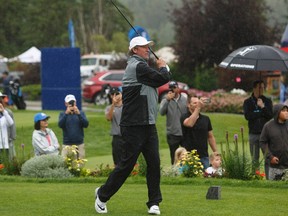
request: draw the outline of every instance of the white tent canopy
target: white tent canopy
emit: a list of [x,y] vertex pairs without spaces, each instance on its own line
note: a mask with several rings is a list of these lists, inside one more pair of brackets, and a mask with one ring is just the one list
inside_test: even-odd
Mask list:
[[10,63],[12,61],[19,61],[23,63],[39,63],[41,60],[41,51],[35,47],[34,46],[32,47],[23,53],[17,56],[10,59],[9,58]]

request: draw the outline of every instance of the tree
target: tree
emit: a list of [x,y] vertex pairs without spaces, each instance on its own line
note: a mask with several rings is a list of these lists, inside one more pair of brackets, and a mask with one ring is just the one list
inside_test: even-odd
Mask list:
[[68,15],[65,11],[69,6],[68,0],[61,1],[55,0],[29,0],[24,8],[25,14],[26,14],[25,19],[22,20],[21,38],[24,40],[24,46],[29,48],[34,45],[41,48],[44,47],[65,47],[69,46],[68,33],[68,23],[69,19]]
[[22,8],[24,7],[25,3],[24,1],[14,0],[6,1],[8,0],[0,0],[0,12],[1,16],[0,27],[0,54],[1,54],[7,57],[11,57],[18,51],[19,47],[21,47],[24,41],[23,40],[20,35],[21,25],[22,24],[21,20],[23,19],[24,15]]
[[[114,32],[128,32],[130,27],[113,6],[110,1],[102,0],[64,0],[60,1],[56,0],[28,0],[24,1],[20,0],[0,0],[0,12],[1,16],[0,27],[0,53],[7,57],[12,57],[26,50],[32,46],[40,48],[47,47],[66,47],[70,46],[68,35],[68,25],[69,19],[73,19],[76,39],[76,46],[80,48],[82,53],[96,52],[98,50],[97,43],[93,38],[101,36],[110,43],[113,39]],[[132,21],[133,17],[131,12],[121,4],[117,3],[118,6],[128,19]],[[126,37],[124,42],[128,42],[128,37]],[[121,41],[120,44],[125,43]],[[107,45],[105,43],[102,47]]]
[[[128,32],[130,27],[127,23],[121,16],[110,1],[96,0],[76,0],[75,4],[71,5],[70,15],[73,19],[75,21],[77,42],[78,46],[81,47],[84,53],[96,52],[110,45],[105,44],[100,46],[103,48],[99,48],[99,41],[103,42],[104,41],[109,42],[112,40],[114,32]],[[117,2],[117,5],[129,20],[133,21],[133,17],[132,14],[124,5]],[[128,41],[127,37],[126,39],[127,43]]]
[[256,44],[266,44],[270,45],[274,43],[277,28],[268,26],[267,17],[269,10],[264,0],[182,0],[182,7],[174,9],[172,14],[171,19],[174,24],[176,33],[174,46],[176,54],[179,56],[178,67],[181,68],[182,72],[190,75],[194,79],[196,74],[192,72],[195,68],[204,66],[210,68],[218,64],[231,52],[239,47]]

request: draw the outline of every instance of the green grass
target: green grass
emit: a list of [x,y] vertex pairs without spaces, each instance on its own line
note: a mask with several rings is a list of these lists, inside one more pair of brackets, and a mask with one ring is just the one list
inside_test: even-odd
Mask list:
[[[279,215],[287,215],[288,208],[287,204],[288,198],[287,194],[288,182],[256,181],[245,181],[229,179],[210,179],[196,178],[190,179],[179,177],[171,178],[163,177],[161,181],[163,200],[160,206],[162,215],[172,216],[191,215]],[[75,178],[66,180],[48,179],[33,179],[16,176],[0,176],[0,216],[22,216],[39,215],[43,216],[58,215],[95,215],[94,204],[94,189],[105,182],[106,178]],[[85,131],[86,154],[88,159],[87,167],[93,168],[101,164],[112,164],[111,147],[111,139],[109,135],[110,123],[105,120],[104,113],[86,112],[91,125]],[[126,216],[147,215],[147,209],[145,204],[147,200],[147,189],[145,177],[130,177],[119,191],[112,198],[108,203],[109,215]],[[240,128],[244,127],[246,141],[248,136],[246,119],[241,115],[209,113],[212,123],[215,137],[220,151],[220,142],[225,143],[225,134],[227,130],[231,139],[235,133],[240,134]],[[17,139],[14,143],[20,154],[21,143],[25,143],[25,155],[32,152],[31,140],[33,128],[33,117],[36,111],[15,111],[14,115],[17,126]],[[162,166],[169,166],[170,160],[168,147],[166,141],[166,134],[165,117],[159,116],[157,124],[160,143],[160,154]],[[61,144],[62,136],[61,130],[57,125],[59,111],[44,111],[51,116],[49,127],[53,129]],[[206,200],[206,194],[209,187],[215,185],[221,186],[221,200]]]
[[[255,181],[245,181],[221,179],[208,179],[196,178],[192,179],[176,178],[162,178],[161,188],[163,197],[163,201],[160,206],[162,215],[172,216],[177,215],[239,215],[287,215],[288,208],[287,204],[288,198],[286,191],[288,187],[287,183],[283,182]],[[40,180],[9,177],[0,177],[0,192],[1,190],[0,202],[4,205],[0,205],[1,216],[22,216],[39,215],[43,216],[54,215],[95,215],[94,204],[94,192],[95,188],[103,183],[106,178],[97,178],[62,180]],[[126,216],[147,215],[147,209],[145,204],[147,201],[147,189],[144,177],[130,177],[123,186],[112,198],[108,203],[108,207],[109,215]],[[213,185],[221,186],[221,200],[207,200],[206,195],[208,188]]]
[[[86,158],[88,159],[87,166],[89,168],[94,168],[102,163],[105,164],[113,164],[111,152],[111,136],[109,135],[110,129],[110,123],[104,118],[104,112],[85,112],[89,121],[89,127],[85,131]],[[225,134],[227,130],[231,139],[235,133],[240,134],[240,128],[244,126],[244,132],[247,127],[247,123],[243,116],[244,115],[239,115],[215,113],[209,113],[207,114],[211,119],[214,133],[220,152],[220,142],[225,143]],[[34,111],[21,111],[15,110],[14,114],[17,130],[17,138],[15,142],[15,146],[18,153],[21,152],[21,144],[25,143],[25,154],[33,155],[33,151],[31,142],[32,138],[32,133],[34,129],[33,117],[36,112]],[[166,141],[166,117],[159,115],[158,117],[157,126],[160,145],[162,166],[166,166],[170,164],[169,159],[168,145]],[[51,116],[49,123],[49,127],[52,128],[58,138],[59,142],[62,143],[62,131],[57,125],[59,113],[61,111],[43,111],[47,114]],[[248,133],[246,130],[245,139],[247,140]]]

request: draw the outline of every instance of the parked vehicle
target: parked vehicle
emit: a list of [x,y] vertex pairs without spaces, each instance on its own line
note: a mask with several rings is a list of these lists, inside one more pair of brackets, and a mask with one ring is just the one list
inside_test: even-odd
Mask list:
[[[100,72],[98,73],[94,76],[84,81],[83,86],[82,97],[84,101],[96,104],[97,105],[103,105],[108,104],[110,103],[108,95],[109,91],[108,91],[110,87],[117,87],[122,86],[122,79],[125,71],[123,70],[107,70],[109,71]],[[164,96],[165,98],[165,96],[169,90],[169,88],[168,83],[161,86],[158,89],[159,98],[159,102],[161,101]],[[181,92],[187,93],[187,92],[189,88],[187,84],[186,83],[178,82],[179,87],[181,90]]]
[[92,76],[98,72],[101,71],[108,70],[110,62],[111,62],[113,56],[110,54],[94,54],[92,55],[85,55],[81,57],[81,64],[80,68],[81,78],[87,78]]
[[118,87],[122,85],[122,80],[124,72],[124,70],[109,70],[111,71],[101,72],[97,73],[96,75],[84,81],[83,86],[82,97],[84,101],[93,103],[97,105],[102,105],[109,104],[109,99],[107,96],[106,90],[105,90],[108,86],[113,87]]

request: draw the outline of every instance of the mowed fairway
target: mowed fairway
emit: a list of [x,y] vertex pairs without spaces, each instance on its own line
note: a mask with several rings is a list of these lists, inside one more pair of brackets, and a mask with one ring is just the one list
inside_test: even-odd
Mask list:
[[[287,188],[272,188],[246,187],[244,182],[243,186],[221,185],[221,200],[207,200],[206,197],[207,190],[213,181],[207,181],[206,184],[193,181],[189,184],[179,185],[161,184],[163,199],[161,206],[161,215],[173,216],[192,215],[255,215],[287,215],[288,209],[288,204]],[[1,216],[24,216],[39,215],[43,216],[54,215],[67,215],[71,216],[75,215],[96,215],[94,208],[94,189],[103,182],[87,183],[49,183],[45,182],[41,183],[36,182],[1,182],[0,187],[1,194],[0,199],[1,204],[0,209]],[[146,184],[134,182],[130,178],[108,203],[108,215],[127,216],[147,215],[147,209],[145,204],[147,200],[147,191]],[[215,181],[218,184],[222,181]]]
[[[173,216],[192,215],[259,215],[287,215],[288,207],[287,182],[257,181],[245,181],[229,179],[216,179],[172,177],[162,177],[161,185],[163,200],[160,206],[161,215]],[[102,185],[107,178],[75,178],[67,180],[43,179],[29,179],[17,176],[13,177],[0,175],[0,216],[29,216],[33,215],[50,216],[97,215],[94,208],[94,191],[96,187]],[[101,164],[112,164],[111,147],[111,138],[109,134],[110,123],[105,120],[104,113],[87,112],[87,116],[90,122],[89,126],[85,131],[85,139],[87,158],[87,167],[93,169]],[[108,203],[108,215],[127,216],[148,215],[146,206],[147,198],[147,189],[145,177],[129,177],[124,185],[112,198]],[[225,135],[227,130],[231,143],[235,133],[240,134],[240,128],[244,126],[244,140],[246,152],[248,148],[247,137],[247,122],[242,115],[209,113],[213,125],[213,129],[219,149],[221,141],[225,146]],[[14,111],[17,128],[17,138],[15,146],[18,151],[18,156],[22,156],[21,144],[25,143],[25,155],[32,151],[31,138],[33,130],[33,117],[36,112],[30,111]],[[157,124],[159,139],[161,166],[165,168],[170,166],[170,160],[168,146],[166,142],[166,134],[165,117],[159,116]],[[49,125],[56,133],[61,144],[62,133],[57,124],[59,111],[46,111],[50,116]],[[221,186],[221,200],[206,200],[206,194],[209,187],[215,185]]]

